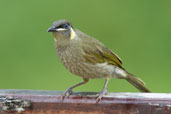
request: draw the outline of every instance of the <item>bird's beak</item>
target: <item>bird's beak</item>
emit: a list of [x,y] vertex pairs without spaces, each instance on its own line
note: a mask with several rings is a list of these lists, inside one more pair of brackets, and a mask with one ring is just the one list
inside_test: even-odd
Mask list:
[[53,25],[52,27],[48,28],[47,32],[56,32],[56,29]]

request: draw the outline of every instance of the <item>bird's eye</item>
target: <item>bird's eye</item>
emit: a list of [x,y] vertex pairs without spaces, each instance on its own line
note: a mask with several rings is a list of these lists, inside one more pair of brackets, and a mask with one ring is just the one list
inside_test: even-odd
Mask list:
[[69,25],[68,24],[64,24],[63,27],[64,28],[68,28]]

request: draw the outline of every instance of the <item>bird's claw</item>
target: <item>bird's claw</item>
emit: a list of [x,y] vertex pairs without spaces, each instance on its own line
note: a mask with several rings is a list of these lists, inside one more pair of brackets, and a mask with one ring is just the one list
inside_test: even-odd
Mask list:
[[68,96],[72,94],[72,89],[70,88],[68,88],[63,94],[61,97],[61,101],[63,101],[65,97],[70,97]]
[[107,93],[107,89],[103,89],[100,93],[100,94],[97,95],[96,103],[99,103],[101,101],[102,97],[104,97]]

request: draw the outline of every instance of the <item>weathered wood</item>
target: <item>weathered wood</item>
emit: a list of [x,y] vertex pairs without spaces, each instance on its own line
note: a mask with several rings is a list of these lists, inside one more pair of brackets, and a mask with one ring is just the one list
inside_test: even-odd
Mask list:
[[2,108],[4,103],[5,102],[0,99],[0,114],[6,114],[10,113],[12,114],[16,114],[20,112],[22,114],[76,114],[88,114],[86,113],[95,114],[171,114],[171,94],[159,93],[108,93],[102,100],[99,104],[96,104],[96,94],[98,93],[86,92],[76,92],[68,98],[65,98],[63,102],[60,98],[62,92],[52,91],[46,91],[24,90],[0,90],[0,97],[4,97],[6,98],[11,97],[15,99],[21,99],[26,102],[30,102],[30,106],[24,107],[24,111],[19,109],[19,111],[5,110]]

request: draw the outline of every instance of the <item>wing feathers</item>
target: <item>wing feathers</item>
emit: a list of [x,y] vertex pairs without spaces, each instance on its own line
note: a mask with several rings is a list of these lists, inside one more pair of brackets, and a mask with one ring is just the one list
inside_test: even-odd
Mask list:
[[91,49],[89,48],[84,47],[83,49],[84,53],[84,56],[86,60],[94,64],[98,63],[102,63],[107,62],[108,64],[112,64],[117,66],[121,68],[122,68],[122,62],[120,58],[110,50],[102,46],[100,47],[96,45],[92,46],[91,45]]

